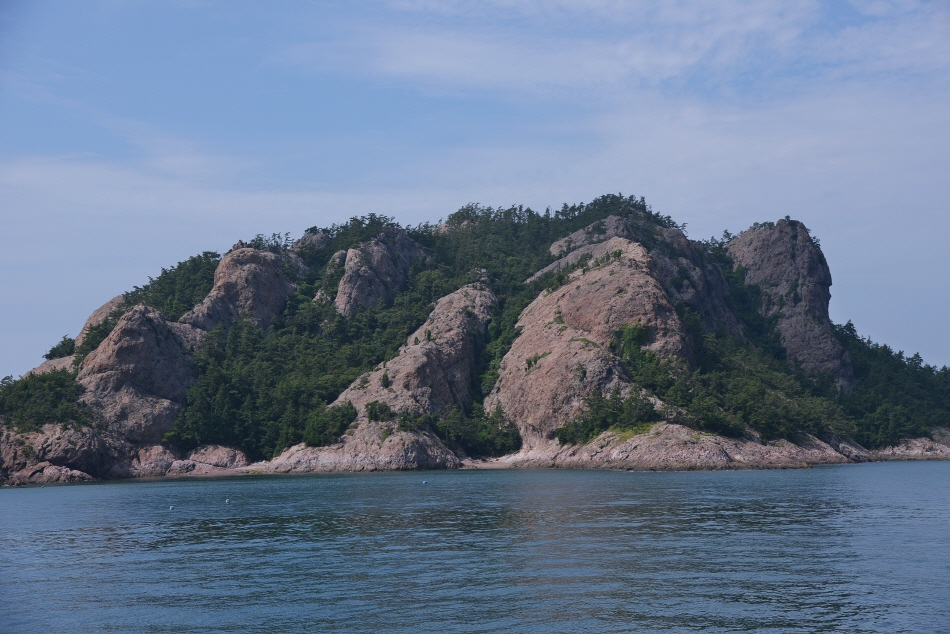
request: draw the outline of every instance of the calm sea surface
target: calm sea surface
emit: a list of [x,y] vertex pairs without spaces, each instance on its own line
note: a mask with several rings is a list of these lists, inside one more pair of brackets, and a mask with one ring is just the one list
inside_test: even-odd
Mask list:
[[580,471],[478,471],[212,479],[112,483],[0,490],[0,632],[617,632],[621,631],[950,632],[950,462],[864,464],[806,470],[709,473],[635,473]]

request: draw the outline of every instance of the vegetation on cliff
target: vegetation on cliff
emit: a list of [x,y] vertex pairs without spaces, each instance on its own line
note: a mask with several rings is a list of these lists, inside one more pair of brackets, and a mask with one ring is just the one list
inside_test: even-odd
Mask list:
[[19,432],[39,431],[43,425],[52,423],[64,425],[87,425],[92,423],[93,417],[89,408],[78,400],[85,390],[81,384],[75,381],[76,375],[67,369],[63,369],[39,374],[34,374],[15,380],[9,376],[0,380],[0,418],[8,426]]

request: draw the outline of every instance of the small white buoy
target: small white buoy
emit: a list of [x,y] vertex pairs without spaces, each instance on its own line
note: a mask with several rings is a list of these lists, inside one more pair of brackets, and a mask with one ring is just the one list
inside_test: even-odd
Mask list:
[[174,508],[173,504],[172,506],[169,507],[169,510],[173,510]]
[[225,502],[227,504],[229,504],[229,499],[226,499]]

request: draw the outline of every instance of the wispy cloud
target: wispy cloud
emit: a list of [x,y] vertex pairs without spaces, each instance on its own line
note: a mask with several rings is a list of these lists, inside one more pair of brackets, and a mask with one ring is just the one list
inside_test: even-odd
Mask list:
[[688,79],[707,89],[711,82],[772,81],[776,79],[814,82],[816,78],[866,77],[895,72],[930,73],[950,69],[950,7],[939,3],[904,3],[832,4],[803,0],[798,2],[772,3],[725,1],[698,6],[687,2],[637,3],[592,2],[392,3],[401,12],[430,18],[405,22],[397,19],[370,27],[363,23],[334,37],[293,43],[274,55],[276,60],[328,70],[358,71],[451,85],[524,91],[552,87],[572,90],[595,85],[626,91]]

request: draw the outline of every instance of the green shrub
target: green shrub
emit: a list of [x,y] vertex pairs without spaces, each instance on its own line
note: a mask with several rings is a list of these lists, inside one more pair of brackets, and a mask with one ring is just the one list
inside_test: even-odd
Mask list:
[[619,387],[613,389],[609,397],[605,398],[599,390],[586,399],[584,412],[576,419],[556,432],[558,440],[563,444],[583,445],[589,442],[606,430],[623,431],[647,427],[659,419],[652,402],[634,390],[624,399],[621,395]]
[[44,424],[72,425],[77,426],[88,425],[93,422],[91,410],[79,400],[85,389],[81,384],[75,381],[75,373],[65,369],[39,374],[34,374],[15,380],[9,376],[0,380],[0,413],[6,425],[20,432],[39,431]]
[[144,304],[159,310],[168,321],[176,321],[204,299],[213,287],[214,274],[221,257],[218,253],[207,251],[199,255],[193,256],[168,269],[163,268],[158,278],[150,278],[148,283],[125,294],[125,306]]
[[357,418],[356,408],[348,400],[343,404],[333,407],[316,409],[308,416],[307,423],[303,433],[303,441],[309,446],[324,446],[338,442],[340,437]]
[[75,351],[75,340],[67,335],[64,335],[62,339],[45,354],[43,355],[45,359],[49,360],[71,356]]

